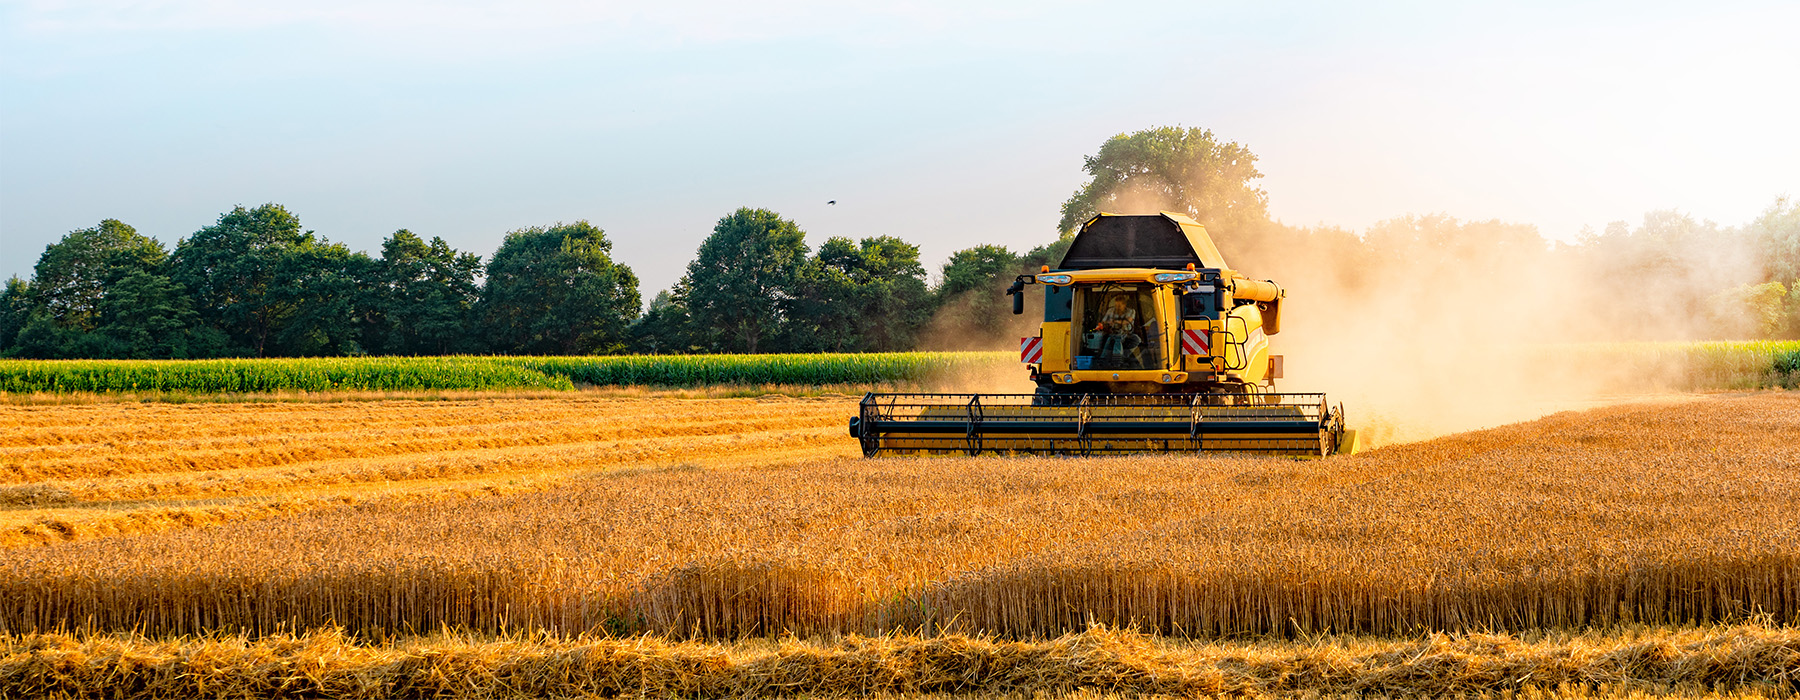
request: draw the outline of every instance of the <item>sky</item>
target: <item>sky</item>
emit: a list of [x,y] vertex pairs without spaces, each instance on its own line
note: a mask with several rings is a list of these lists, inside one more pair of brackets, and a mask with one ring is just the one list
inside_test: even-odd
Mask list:
[[1411,212],[1528,223],[1552,240],[1670,207],[1727,225],[1747,222],[1783,195],[1800,196],[1800,3],[1786,2],[859,2],[461,2],[312,0],[305,2],[0,0],[0,276],[28,276],[39,254],[66,233],[115,217],[171,246],[237,205],[284,204],[318,235],[373,253],[400,227],[488,256],[511,229],[587,219],[614,240],[614,257],[638,272],[645,300],[676,281],[717,219],[742,206],[769,208],[799,223],[815,248],[828,237],[894,235],[916,244],[933,271],[955,250],[989,242],[1021,251],[1055,239],[1060,205],[1086,180],[1082,162],[1110,136],[1160,125],[1202,126],[1257,153],[1273,216],[1289,224],[1359,228]]

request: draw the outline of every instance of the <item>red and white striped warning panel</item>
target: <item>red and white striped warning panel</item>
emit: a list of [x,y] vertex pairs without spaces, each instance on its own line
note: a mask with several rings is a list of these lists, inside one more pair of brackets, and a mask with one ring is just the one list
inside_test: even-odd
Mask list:
[[1187,329],[1182,332],[1182,353],[1189,355],[1210,355],[1210,346],[1207,331]]
[[1021,362],[1030,364],[1041,363],[1043,354],[1042,345],[1042,338],[1033,337],[1031,338],[1021,338]]

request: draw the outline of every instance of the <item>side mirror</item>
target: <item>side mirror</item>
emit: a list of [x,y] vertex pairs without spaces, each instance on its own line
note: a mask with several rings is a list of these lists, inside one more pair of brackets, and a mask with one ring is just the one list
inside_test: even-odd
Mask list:
[[1023,290],[1026,283],[1027,276],[1021,276],[1015,279],[1014,283],[1007,289],[1006,294],[1012,297],[1012,313],[1015,315],[1022,315],[1024,311],[1024,301]]

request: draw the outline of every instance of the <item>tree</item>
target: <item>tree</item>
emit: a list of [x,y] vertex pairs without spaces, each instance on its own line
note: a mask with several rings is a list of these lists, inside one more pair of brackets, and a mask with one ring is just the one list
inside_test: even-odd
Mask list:
[[1118,134],[1104,143],[1097,154],[1084,158],[1084,168],[1092,178],[1063,205],[1059,231],[1067,235],[1100,211],[1131,214],[1145,214],[1165,210],[1186,213],[1216,233],[1227,237],[1267,220],[1267,194],[1251,182],[1262,177],[1255,166],[1256,158],[1247,148],[1236,143],[1218,143],[1211,131],[1198,128],[1159,127],[1128,134]]
[[926,285],[926,272],[920,260],[918,247],[894,237],[881,236],[862,239],[851,277],[859,282],[861,318],[865,320],[859,350],[884,352],[910,349],[917,331],[928,321],[932,311],[931,298]]
[[1786,330],[1786,337],[1792,339],[1800,336],[1800,280],[1796,280],[1789,288],[1788,296],[1784,304],[1785,314],[1784,323]]
[[983,245],[955,252],[941,269],[941,278],[935,291],[937,314],[931,321],[930,346],[942,349],[990,348],[1022,325],[1011,315],[1010,300],[1004,293],[1015,275],[1019,274],[1025,263],[1006,248],[993,245]]
[[1586,312],[1585,327],[1628,338],[1701,338],[1738,335],[1745,329],[1720,326],[1721,315],[1705,313],[1717,292],[1763,281],[1764,269],[1758,262],[1751,233],[1730,229],[1672,210],[1648,212],[1635,230],[1624,221],[1610,223],[1601,235],[1585,234],[1570,257],[1584,283],[1576,288],[1577,298],[1571,300]]
[[1800,279],[1800,202],[1781,196],[1748,226],[1759,247],[1765,270],[1765,280],[1790,283]]
[[92,228],[74,231],[47,248],[34,270],[36,278],[22,312],[25,320],[10,341],[12,355],[47,358],[164,358],[210,356],[219,351],[217,334],[208,333],[197,321],[183,289],[168,277],[167,254],[161,244],[117,220],[109,219]]
[[367,256],[318,238],[310,231],[302,231],[298,218],[279,204],[268,203],[253,209],[236,206],[214,224],[179,242],[171,260],[174,280],[190,292],[201,321],[224,332],[234,352],[260,356],[358,353],[357,303],[368,267]]
[[670,289],[661,292],[653,299],[644,315],[631,326],[631,351],[650,354],[674,353],[705,353],[708,349],[696,335],[686,300],[688,292],[683,279]]
[[1074,236],[1071,232],[1049,243],[1037,247],[1019,256],[1017,267],[1026,272],[1034,272],[1042,266],[1058,267],[1074,240]]
[[282,321],[274,334],[271,354],[287,356],[322,356],[367,354],[360,341],[371,302],[369,290],[374,287],[375,262],[365,253],[350,251],[345,245],[316,240],[287,251],[281,256],[275,279],[278,284],[270,289],[268,302],[293,310]]
[[795,298],[791,301],[788,347],[793,350],[819,350],[839,352],[890,351],[909,348],[915,333],[929,317],[931,306],[917,247],[893,237],[864,238],[859,244],[838,236],[827,240],[797,273]]
[[942,300],[974,290],[992,290],[996,279],[1017,266],[1018,258],[1006,248],[994,245],[983,245],[954,252],[944,265],[937,293]]
[[792,298],[796,273],[808,254],[802,229],[770,210],[742,208],[720,219],[710,236],[703,242],[683,281],[688,289],[687,302],[697,333],[731,351],[757,353],[766,339],[780,337],[785,320],[783,313]]
[[1789,290],[1781,282],[1767,282],[1754,285],[1748,284],[1718,292],[1708,299],[1710,310],[1717,320],[1714,328],[1736,338],[1773,338],[1786,334],[1788,324],[1786,303]]
[[131,274],[112,284],[99,307],[100,324],[95,330],[90,352],[82,356],[142,359],[182,359],[212,357],[225,353],[228,341],[223,333],[200,323],[183,289],[166,275],[139,271]]
[[488,265],[480,310],[490,349],[499,352],[533,354],[582,354],[623,350],[629,325],[637,317],[641,302],[637,279],[630,268],[610,260],[611,244],[602,230],[585,221],[510,231]]
[[8,354],[17,357],[40,359],[71,359],[96,356],[92,340],[87,334],[76,328],[57,322],[54,318],[40,310],[29,315],[24,325],[17,334]]
[[475,254],[458,252],[437,236],[428,243],[406,229],[400,229],[383,242],[381,258],[375,264],[368,334],[370,350],[377,353],[413,355],[446,354],[471,349],[472,315],[481,295],[476,279],[482,270],[481,257]]
[[114,219],[105,219],[98,226],[71,232],[58,242],[47,247],[34,268],[34,278],[31,288],[36,307],[60,324],[84,332],[96,328],[98,308],[109,286],[125,276],[142,272],[160,272],[168,254],[160,243],[136,232],[134,228]]
[[30,283],[14,275],[5,282],[4,290],[0,292],[0,355],[10,355],[19,334],[29,320],[30,312]]
[[865,321],[862,317],[862,291],[858,273],[862,257],[856,244],[847,238],[832,237],[822,245],[815,256],[807,260],[796,272],[793,298],[787,303],[788,337],[783,344],[792,351],[851,352],[859,346]]
[[1779,326],[1785,329],[1784,337],[1800,337],[1800,202],[1781,196],[1747,227],[1759,247],[1766,281],[1786,284],[1789,290]]

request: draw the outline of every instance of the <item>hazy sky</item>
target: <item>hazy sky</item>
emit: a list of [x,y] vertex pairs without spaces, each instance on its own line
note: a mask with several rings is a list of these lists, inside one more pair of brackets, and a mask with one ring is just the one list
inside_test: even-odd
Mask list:
[[676,279],[717,218],[742,205],[771,208],[799,222],[815,246],[827,236],[895,235],[918,244],[933,271],[953,250],[984,242],[1025,249],[1053,238],[1059,205],[1085,180],[1081,161],[1111,135],[1158,125],[1203,126],[1258,153],[1274,216],[1290,223],[1358,227],[1409,212],[1532,223],[1552,239],[1666,207],[1731,224],[1748,220],[1783,194],[1800,194],[1800,2],[1593,3],[661,2],[30,2],[0,1],[0,275],[27,274],[44,247],[68,232],[116,217],[171,246],[236,204],[283,203],[320,235],[372,253],[398,227],[488,256],[508,229],[585,219],[605,229],[650,296]]

